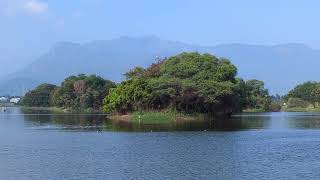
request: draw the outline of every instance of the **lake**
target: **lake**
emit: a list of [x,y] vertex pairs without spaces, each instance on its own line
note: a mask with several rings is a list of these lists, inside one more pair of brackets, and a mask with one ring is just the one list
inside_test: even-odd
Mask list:
[[18,108],[11,108],[6,112],[0,112],[0,179],[7,180],[25,179],[29,180],[56,179],[170,179],[286,179],[320,179],[320,113],[253,113],[237,115],[227,122],[211,122],[170,124],[166,126],[160,125],[147,125],[131,124],[109,120],[103,115],[54,115],[47,112],[34,114],[24,113]]

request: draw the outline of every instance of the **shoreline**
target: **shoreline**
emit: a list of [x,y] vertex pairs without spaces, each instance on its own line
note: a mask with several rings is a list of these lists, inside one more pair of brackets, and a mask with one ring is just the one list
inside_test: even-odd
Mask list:
[[[108,118],[119,121],[128,122],[139,122],[139,115],[140,117],[140,122],[151,123],[149,119],[156,119],[151,122],[162,123],[167,123],[183,121],[188,121],[203,120],[209,114],[196,113],[192,114],[188,114],[176,112],[136,112],[122,115],[105,113],[101,111],[92,112],[78,111],[74,111],[58,107],[37,107],[17,106],[11,106],[19,108],[24,111],[29,111],[32,113],[36,112],[47,111],[54,114],[95,114],[108,115]],[[307,112],[320,113],[320,108],[282,108],[282,110],[277,112]],[[244,109],[242,113],[267,113],[273,111],[264,111],[261,109]]]
[[38,112],[44,111],[48,111],[55,114],[101,114],[105,115],[107,113],[104,113],[101,111],[85,112],[87,111],[76,111],[68,109],[57,107],[35,107],[19,106],[14,106],[22,109],[20,110],[27,111],[40,111]]
[[65,109],[56,107],[35,107],[19,106],[15,106],[21,109],[23,111],[49,111],[55,113],[68,113]]

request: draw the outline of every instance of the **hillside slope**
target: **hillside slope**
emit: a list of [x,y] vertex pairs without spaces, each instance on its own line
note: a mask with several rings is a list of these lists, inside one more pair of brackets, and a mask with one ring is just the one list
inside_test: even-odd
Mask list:
[[268,46],[237,44],[229,44],[214,46],[197,46],[179,42],[167,41],[154,37],[133,38],[127,37],[117,38],[117,39],[102,41],[95,41],[84,44],[79,44],[67,42],[56,43],[49,51],[21,70],[4,77],[0,79],[0,94],[20,95],[42,82],[47,82],[57,84],[70,75],[83,73],[88,74],[97,74],[104,77],[118,82],[123,80],[123,74],[131,68],[137,66],[146,66],[155,61],[156,57],[166,57],[186,51],[192,51],[207,52],[217,56],[229,58],[238,68],[239,76],[249,79],[255,78],[265,81],[268,88],[274,93],[284,94],[291,88],[298,83],[308,80],[320,80],[320,74],[317,69],[320,64],[320,51],[313,49],[302,44],[287,44],[272,46]]

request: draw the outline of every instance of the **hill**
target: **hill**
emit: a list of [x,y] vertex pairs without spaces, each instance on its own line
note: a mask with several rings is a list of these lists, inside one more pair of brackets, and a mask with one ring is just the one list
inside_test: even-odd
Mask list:
[[39,83],[46,82],[56,84],[62,81],[66,77],[73,74],[76,75],[80,73],[91,74],[97,74],[105,78],[113,80],[118,82],[123,80],[123,73],[136,66],[141,66],[146,67],[158,57],[166,57],[178,54],[184,51],[191,52],[189,51],[207,52],[222,57],[229,58],[238,68],[239,76],[249,79],[259,79],[265,81],[267,86],[271,91],[271,93],[278,93],[283,94],[293,87],[297,84],[307,80],[319,80],[317,67],[320,65],[320,51],[301,44],[285,44],[273,46],[250,45],[240,44],[229,44],[214,46],[199,46],[178,42],[162,40],[153,36],[139,38],[123,37],[111,40],[97,41],[81,44],[66,42],[61,42],[56,44],[46,53],[24,68],[12,74],[5,76],[0,79],[0,94],[20,95],[33,88]]

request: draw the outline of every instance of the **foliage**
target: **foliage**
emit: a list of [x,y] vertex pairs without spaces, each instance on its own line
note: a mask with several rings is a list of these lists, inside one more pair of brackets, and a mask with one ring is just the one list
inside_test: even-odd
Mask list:
[[149,67],[145,69],[141,68],[136,68],[126,73],[127,81],[122,82],[119,86],[111,90],[110,94],[104,99],[104,112],[115,112],[123,114],[139,111],[161,111],[167,109],[172,109],[182,112],[191,113],[195,112],[221,114],[230,114],[240,110],[239,103],[242,103],[241,96],[243,94],[241,90],[241,80],[235,78],[238,69],[226,59],[220,59],[209,54],[189,53],[184,53],[153,64]]
[[287,107],[290,108],[307,108],[309,104],[308,102],[302,99],[298,98],[289,98],[288,102],[287,103]]
[[33,107],[46,107],[50,106],[50,101],[52,94],[52,93],[56,87],[55,85],[49,84],[43,84],[39,86],[36,89],[31,91],[27,93],[26,94],[23,99],[22,104],[26,106]]
[[287,99],[290,100],[290,98],[298,98],[311,104],[315,107],[316,103],[319,102],[320,102],[320,84],[319,82],[309,81],[297,86],[287,94]]
[[248,101],[248,106],[254,108],[261,108],[265,107],[268,102],[268,95],[269,97],[268,91],[264,88],[264,84],[262,81],[256,80],[250,80],[246,82],[246,89]]
[[239,84],[241,84],[240,88],[241,96],[240,94],[241,100],[241,101],[240,105],[245,109],[250,109],[250,111],[254,110],[255,109],[261,111],[269,111],[275,108],[270,106],[275,106],[275,104],[272,104],[273,100],[271,99],[273,99],[269,94],[268,90],[264,87],[264,82],[254,79],[253,80],[243,81]]
[[[27,94],[24,100],[26,106],[41,106],[45,107],[52,106],[68,109],[75,111],[90,112],[104,110],[104,112],[113,112],[121,114],[140,112],[174,112],[190,114],[197,113],[213,114],[217,116],[222,115],[230,115],[233,113],[242,111],[245,108],[249,109],[278,110],[279,108],[278,104],[274,103],[262,81],[254,80],[245,81],[240,78],[236,78],[237,73],[237,69],[229,60],[222,58],[218,58],[209,54],[200,54],[195,52],[193,53],[184,53],[162,60],[157,61],[146,68],[136,67],[125,74],[127,80],[117,85],[110,81],[94,75],[88,76],[81,74],[77,76],[70,76],[58,87],[46,84],[41,86]],[[320,93],[320,87],[313,91],[313,94]]]
[[[60,87],[53,86],[50,90],[50,96],[46,94],[45,99],[44,96],[38,93],[36,94],[31,92],[27,94],[25,98],[27,102],[32,101],[32,102],[38,99],[47,103],[42,103],[37,106],[53,106],[65,108],[74,111],[91,112],[96,111],[100,111],[102,108],[102,103],[104,98],[108,93],[111,88],[115,87],[115,83],[95,75],[86,76],[86,75],[81,74],[77,76],[71,76],[67,78],[62,83]],[[26,106],[33,106],[29,103],[25,103]],[[38,88],[34,91],[39,92]],[[31,96],[29,95],[30,93],[35,95]]]
[[278,101],[272,101],[268,107],[268,111],[275,112],[280,112],[282,108],[282,103]]
[[150,92],[148,89],[147,83],[141,79],[135,78],[130,80],[124,82],[120,84],[117,88],[111,89],[110,93],[104,101],[104,109],[107,113],[108,112],[112,111],[113,109],[117,109],[117,111],[124,113],[130,111],[135,111],[147,108],[146,106],[149,98],[150,98]]

